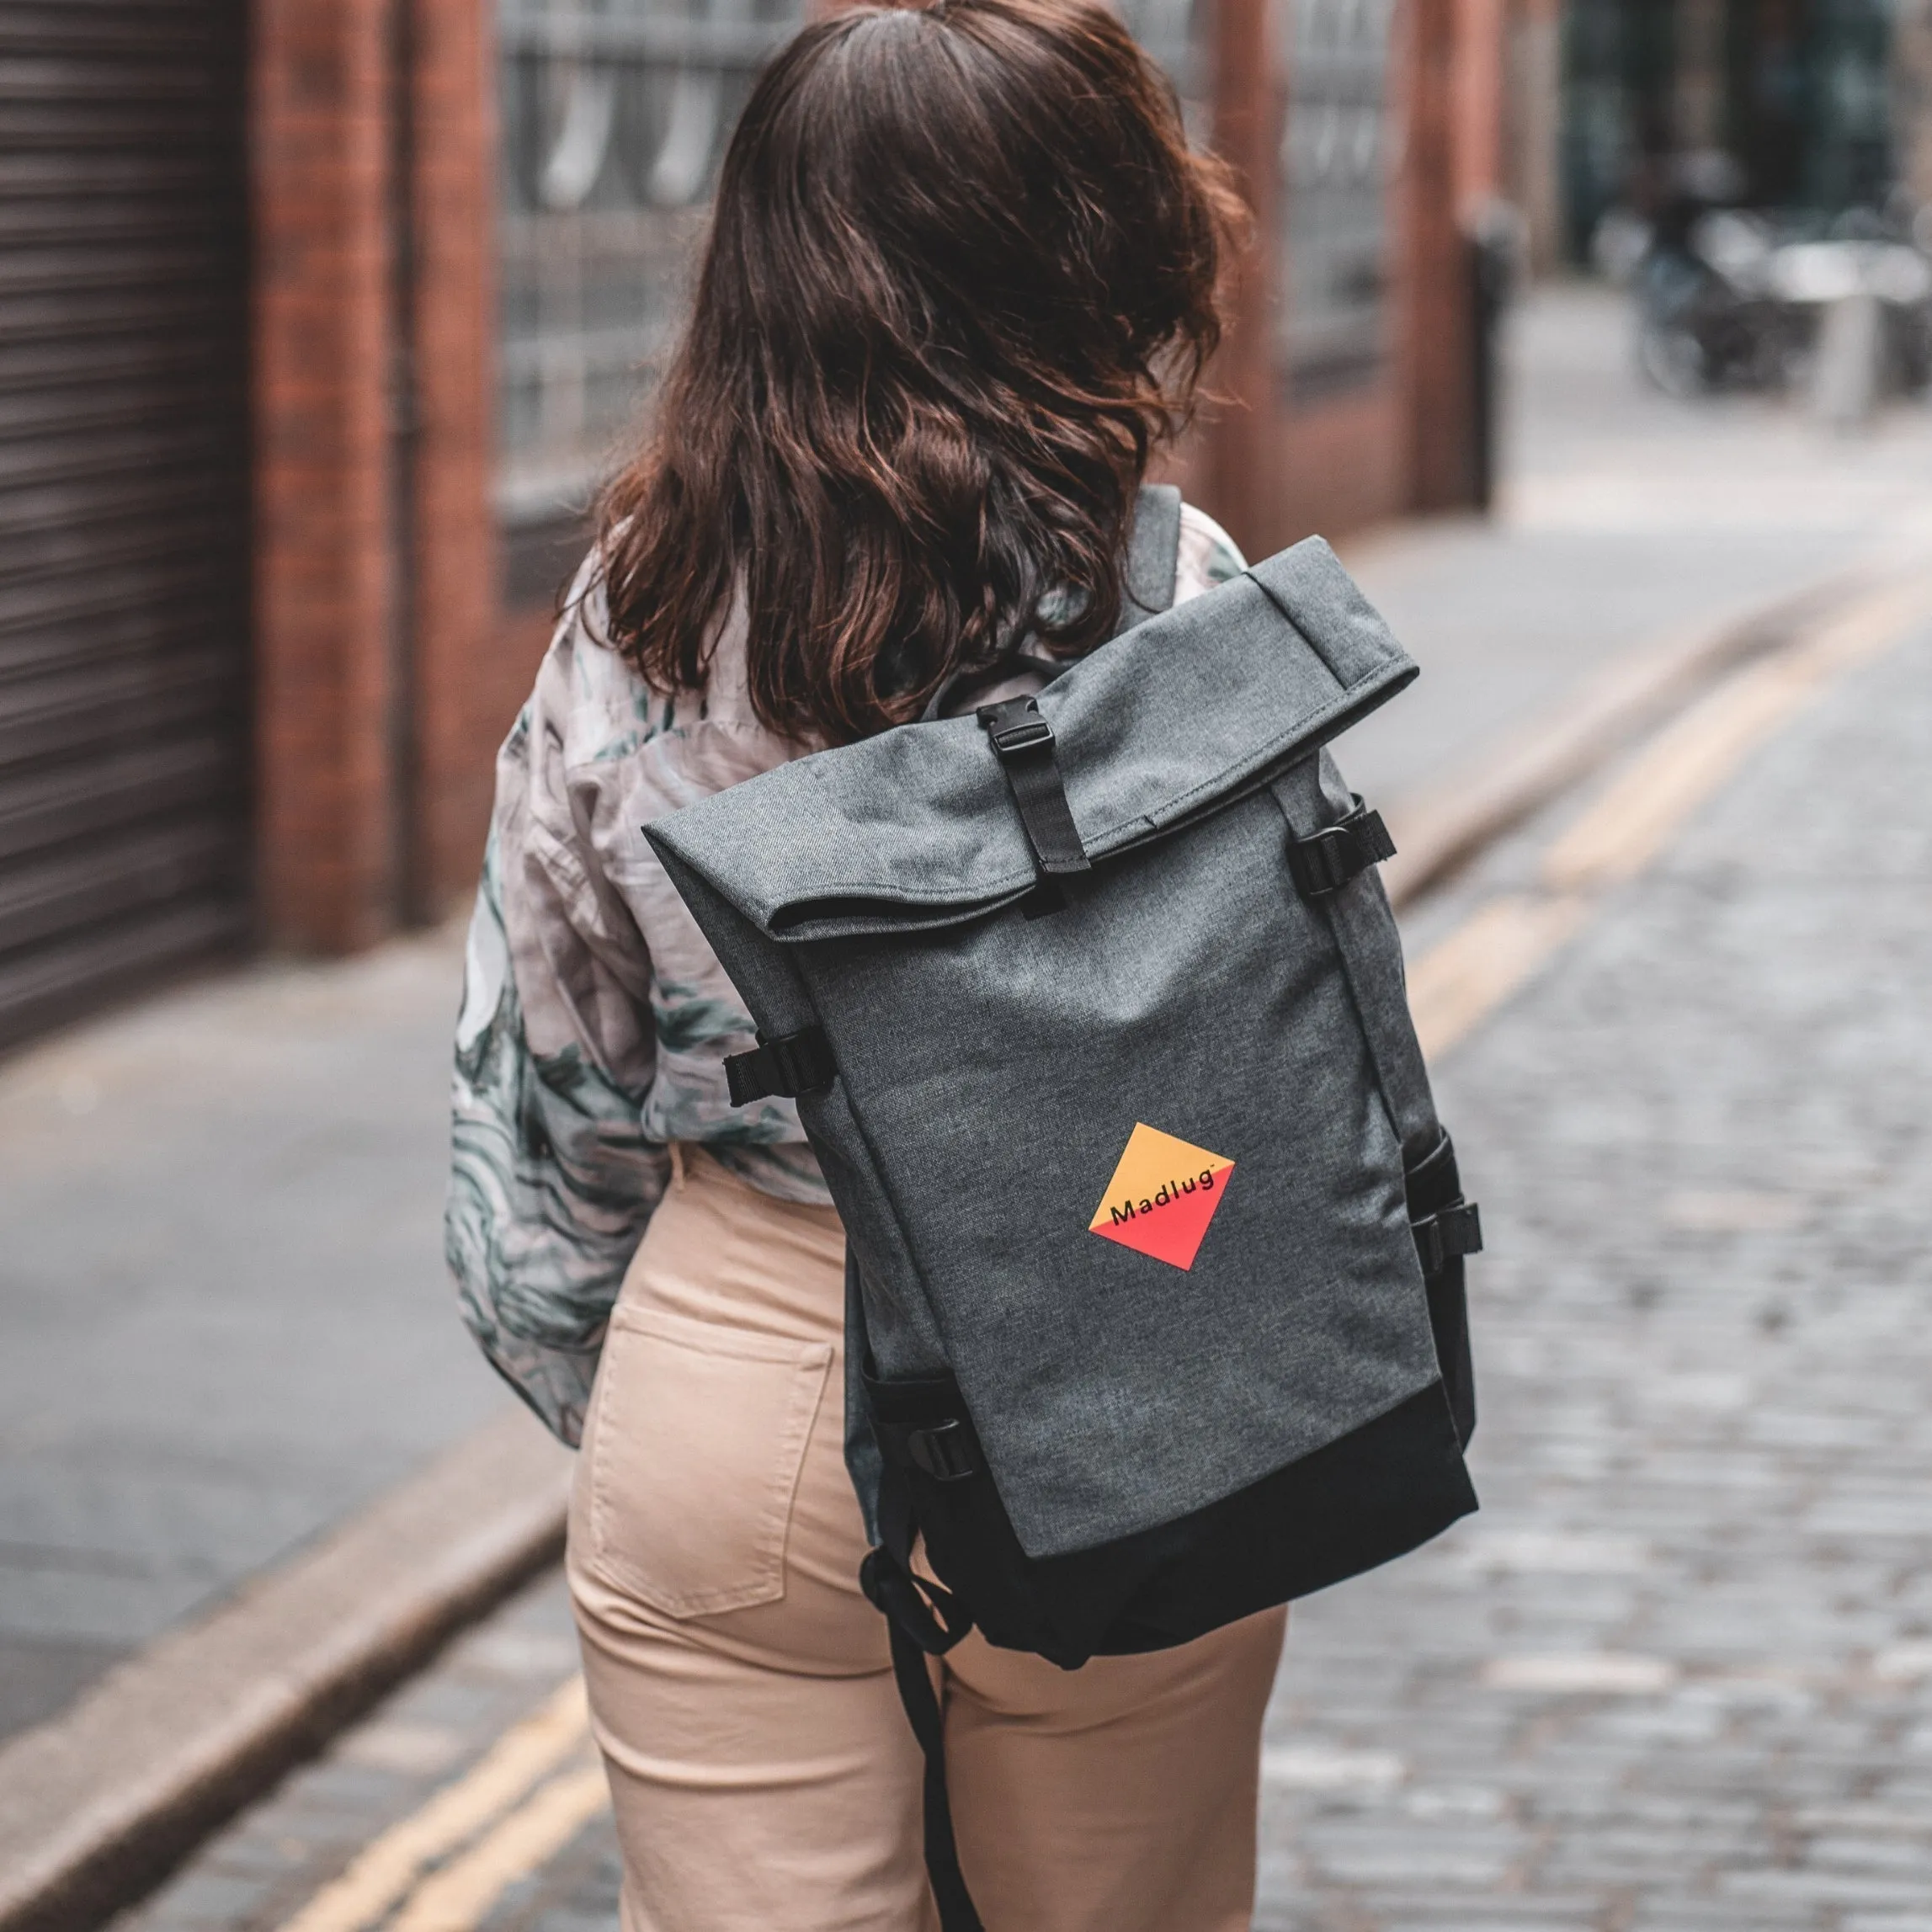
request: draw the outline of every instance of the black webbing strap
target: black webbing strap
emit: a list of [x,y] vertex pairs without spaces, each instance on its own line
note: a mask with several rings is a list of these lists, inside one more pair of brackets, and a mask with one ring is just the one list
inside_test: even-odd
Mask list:
[[901,1700],[923,1756],[923,1811],[924,1855],[929,1883],[939,1915],[941,1932],[984,1932],[958,1860],[946,1781],[943,1716],[927,1661],[929,1655],[942,1655],[969,1633],[973,1622],[950,1591],[917,1575],[911,1566],[915,1530],[905,1477],[887,1456],[882,1472],[878,1502],[881,1546],[868,1552],[860,1571],[864,1594],[886,1617],[895,1679]]
[[1483,1245],[1478,1205],[1458,1200],[1429,1216],[1410,1224],[1424,1278],[1439,1275],[1450,1261],[1482,1252]]
[[1395,855],[1396,848],[1378,812],[1366,807],[1357,796],[1354,809],[1345,818],[1307,838],[1289,841],[1288,867],[1302,897],[1313,900],[1335,891],[1370,866]]
[[923,1802],[925,1862],[942,1932],[984,1932],[959,1864],[946,1784],[942,1714],[929,1674],[926,1654],[895,1618],[889,1620],[891,1655],[900,1698],[924,1756]]
[[1056,759],[1055,734],[1032,696],[1022,696],[980,708],[976,714],[1001,761],[1041,874],[1048,878],[1089,871],[1091,864],[1074,822]]
[[828,1086],[837,1073],[837,1064],[822,1029],[814,1025],[768,1041],[760,1036],[760,1044],[752,1051],[726,1056],[725,1062],[730,1103],[735,1108],[769,1097],[792,1098]]

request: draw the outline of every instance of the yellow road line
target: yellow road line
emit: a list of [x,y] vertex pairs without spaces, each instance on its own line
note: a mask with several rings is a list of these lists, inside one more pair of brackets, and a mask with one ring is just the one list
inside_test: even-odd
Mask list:
[[1539,890],[1502,895],[1487,903],[1414,963],[1409,971],[1410,1003],[1425,1056],[1440,1056],[1461,1041],[1538,971],[1582,923],[1599,894],[1641,872],[1754,750],[1838,677],[1902,640],[1926,609],[1930,584],[1919,577],[1870,594],[1777,653],[1736,673],[1660,732],[1543,856]]
[[1556,842],[1543,861],[1542,881],[1553,891],[1592,891],[1633,876],[1650,863],[1691,815],[1732,774],[1751,751],[1767,739],[1831,680],[1897,641],[1925,603],[1924,585],[1903,585],[1867,597],[1788,648],[1736,674],[1663,730],[1583,817]]
[[1580,924],[1589,908],[1580,898],[1510,893],[1486,903],[1418,961],[1409,972],[1409,999],[1416,1030],[1425,1057],[1435,1057],[1461,1040],[1538,970]]
[[346,1870],[284,1924],[283,1932],[365,1932],[409,1893],[422,1873],[504,1812],[588,1740],[588,1722],[583,1682],[574,1677],[557,1689],[535,1711],[510,1728],[468,1773],[436,1794],[425,1806],[370,1842]]
[[393,1923],[390,1932],[471,1932],[510,1886],[546,1863],[606,1807],[609,1792],[605,1775],[600,1765],[563,1775],[538,1788],[519,1807],[504,1818],[469,1851],[422,1882]]

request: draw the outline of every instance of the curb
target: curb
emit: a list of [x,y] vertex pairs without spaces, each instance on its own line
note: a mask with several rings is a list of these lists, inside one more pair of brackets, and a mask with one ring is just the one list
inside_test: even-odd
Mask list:
[[0,1932],[84,1932],[152,1887],[190,1848],[286,1768],[314,1751],[448,1639],[561,1552],[570,1456],[520,1410],[506,1412],[459,1442],[312,1548],[252,1583],[200,1622],[162,1638],[110,1672],[63,1714],[0,1747]]
[[1397,798],[1385,813],[1398,853],[1381,869],[1391,904],[1398,911],[1448,880],[1486,849],[1568,790],[1594,775],[1636,739],[1736,666],[1780,646],[1884,578],[1883,567],[1870,563],[1854,566],[1748,611],[1621,654],[1583,688],[1483,758],[1475,777],[1454,778],[1411,799]]

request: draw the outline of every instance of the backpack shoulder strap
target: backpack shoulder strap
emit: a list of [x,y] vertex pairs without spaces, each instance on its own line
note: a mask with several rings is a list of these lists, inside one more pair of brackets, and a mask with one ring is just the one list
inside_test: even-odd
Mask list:
[[1170,485],[1142,485],[1138,493],[1122,585],[1122,606],[1115,636],[1173,606],[1177,587],[1183,496],[1179,488]]

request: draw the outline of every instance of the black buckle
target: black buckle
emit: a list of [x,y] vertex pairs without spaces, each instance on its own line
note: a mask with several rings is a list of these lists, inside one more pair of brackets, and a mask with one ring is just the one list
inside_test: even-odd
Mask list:
[[1066,901],[1052,883],[1057,876],[1088,872],[1092,865],[1072,812],[1057,762],[1056,733],[1029,695],[980,707],[976,715],[998,757],[1040,875],[1041,886],[1030,898],[1025,916],[1030,918],[1061,909]]
[[1023,696],[978,708],[975,715],[987,732],[996,751],[1003,758],[1020,751],[1054,744],[1056,738],[1051,725],[1040,713],[1033,696]]
[[907,1431],[904,1440],[908,1458],[924,1472],[941,1482],[957,1482],[979,1473],[981,1466],[974,1450],[971,1433],[958,1418],[950,1418],[929,1428]]
[[1366,807],[1357,796],[1354,810],[1344,819],[1304,839],[1291,839],[1288,848],[1288,865],[1300,892],[1306,898],[1315,899],[1335,891],[1371,865],[1394,856],[1396,849],[1378,812]]
[[731,1105],[738,1108],[768,1097],[795,1098],[829,1086],[837,1073],[837,1063],[822,1029],[815,1025],[769,1041],[764,1040],[752,1051],[727,1056],[724,1061]]
[[1424,1219],[1410,1223],[1424,1278],[1439,1275],[1450,1260],[1480,1253],[1484,1248],[1478,1205],[1457,1200]]

